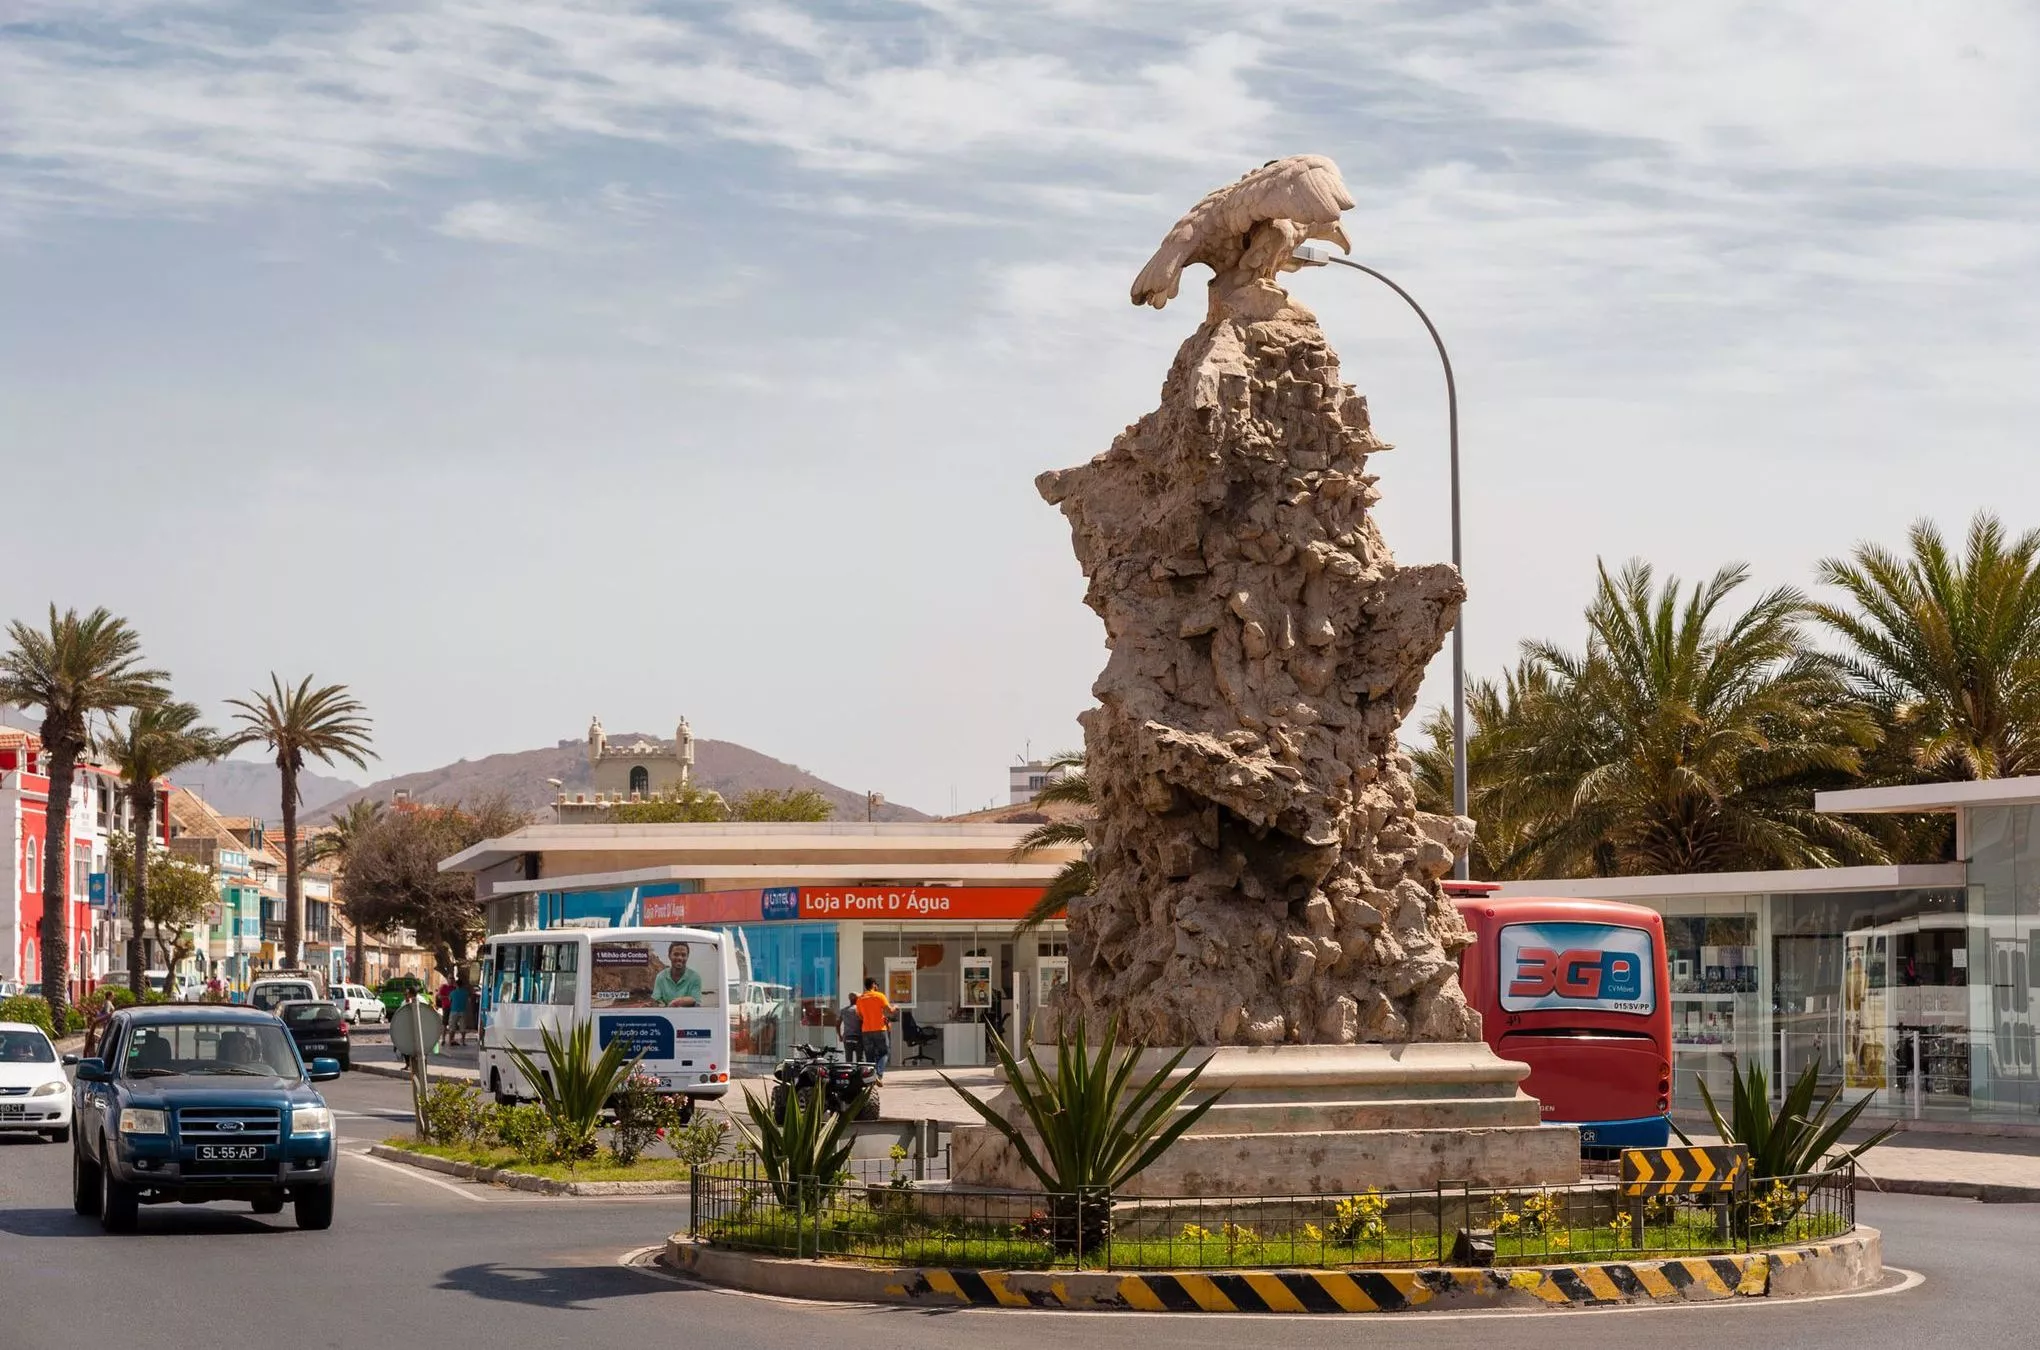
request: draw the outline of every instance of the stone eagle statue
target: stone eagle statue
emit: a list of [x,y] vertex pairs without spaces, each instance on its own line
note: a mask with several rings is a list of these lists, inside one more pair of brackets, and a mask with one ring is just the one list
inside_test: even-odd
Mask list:
[[1272,161],[1204,197],[1177,222],[1132,284],[1131,302],[1160,309],[1177,294],[1183,269],[1198,262],[1212,268],[1209,318],[1230,314],[1252,319],[1271,318],[1291,304],[1274,278],[1279,271],[1296,270],[1290,252],[1305,239],[1325,239],[1351,251],[1339,222],[1342,211],[1355,205],[1332,159],[1317,155],[1296,155]]

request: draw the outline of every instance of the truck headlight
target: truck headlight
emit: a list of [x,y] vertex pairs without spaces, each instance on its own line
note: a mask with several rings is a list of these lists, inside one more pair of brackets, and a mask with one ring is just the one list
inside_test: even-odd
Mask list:
[[30,1095],[34,1097],[41,1097],[61,1095],[66,1092],[69,1086],[68,1081],[59,1079],[46,1082],[37,1086]]
[[332,1133],[332,1116],[330,1108],[323,1106],[298,1106],[291,1108],[291,1131],[293,1135],[323,1135]]
[[119,1130],[122,1134],[159,1135],[167,1133],[166,1111],[159,1109],[148,1109],[128,1108],[121,1112],[119,1120]]

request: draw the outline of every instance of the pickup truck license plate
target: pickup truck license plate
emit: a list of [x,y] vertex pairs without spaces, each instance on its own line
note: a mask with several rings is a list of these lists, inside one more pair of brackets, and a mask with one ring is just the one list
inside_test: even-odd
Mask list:
[[195,1151],[197,1161],[259,1161],[266,1157],[266,1145],[198,1145]]

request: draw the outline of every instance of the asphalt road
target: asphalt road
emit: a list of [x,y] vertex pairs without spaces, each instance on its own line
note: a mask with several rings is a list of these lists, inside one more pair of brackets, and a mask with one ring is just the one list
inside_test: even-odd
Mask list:
[[[251,1340],[309,1350],[389,1343],[518,1350],[565,1345],[785,1347],[832,1343],[949,1350],[967,1338],[972,1350],[1094,1345],[1112,1336],[1167,1337],[1173,1350],[1228,1350],[1277,1338],[1284,1347],[1533,1347],[1710,1350],[1735,1342],[1791,1347],[1961,1346],[1963,1350],[2028,1350],[2040,1340],[2040,1281],[2034,1277],[2040,1208],[1921,1197],[1865,1197],[1862,1216],[1885,1231],[1888,1260],[1926,1275],[1922,1287],[1880,1297],[1564,1314],[1255,1319],[1203,1316],[1096,1315],[815,1307],[700,1289],[618,1264],[623,1254],[657,1243],[685,1222],[684,1202],[670,1198],[555,1200],[454,1183],[350,1154],[343,1161],[338,1218],[328,1233],[298,1232],[289,1214],[259,1219],[239,1205],[144,1207],[138,1234],[112,1237],[70,1211],[68,1147],[0,1140],[0,1350],[65,1350],[82,1345],[230,1346]],[[408,1101],[404,1084],[352,1074],[330,1090],[345,1145],[355,1150],[400,1128]]]

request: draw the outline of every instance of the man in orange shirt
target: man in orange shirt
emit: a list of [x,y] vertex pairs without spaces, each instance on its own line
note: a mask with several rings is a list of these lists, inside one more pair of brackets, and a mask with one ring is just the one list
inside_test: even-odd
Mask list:
[[893,1008],[875,978],[867,977],[864,982],[864,990],[854,1002],[860,1021],[863,1058],[874,1065],[877,1077],[881,1082],[889,1060],[890,1046],[889,1025],[893,1017]]

